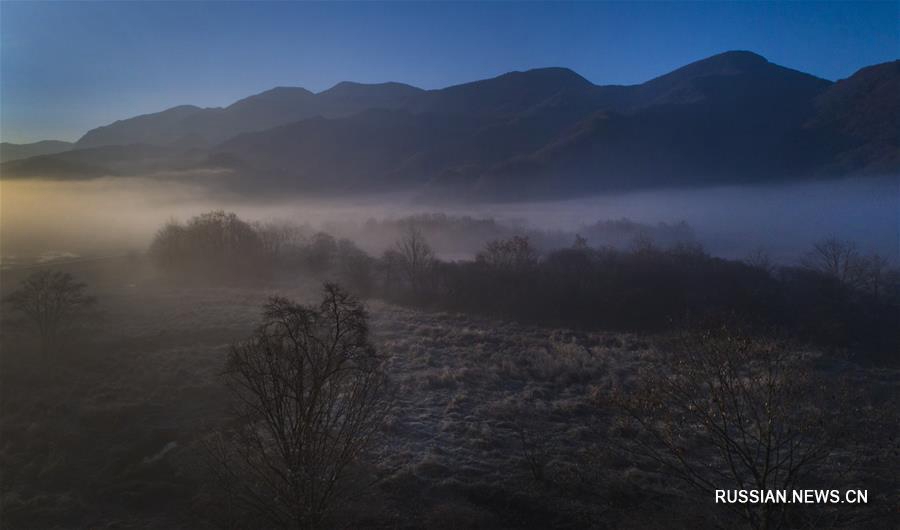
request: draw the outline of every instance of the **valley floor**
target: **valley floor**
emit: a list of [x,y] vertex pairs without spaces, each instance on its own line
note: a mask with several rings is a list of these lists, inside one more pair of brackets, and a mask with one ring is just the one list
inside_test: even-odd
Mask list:
[[[351,528],[694,527],[711,506],[690,508],[672,487],[627,462],[586,450],[612,429],[592,409],[592,397],[633,374],[652,351],[648,338],[623,334],[570,332],[450,314],[422,313],[371,300],[372,330],[378,348],[391,356],[388,367],[398,399],[375,469],[381,480],[371,495],[341,509]],[[220,379],[229,345],[252,331],[266,297],[276,294],[307,302],[317,299],[317,283],[311,282],[280,288],[179,288],[134,284],[107,285],[97,291],[104,314],[98,330],[72,339],[46,364],[36,362],[37,348],[19,326],[3,325],[0,425],[0,467],[2,471],[2,526],[6,528],[197,528],[215,522],[210,492],[203,484],[201,440],[227,420],[227,395]],[[897,395],[900,379],[896,371],[870,371],[860,375],[886,395]]]

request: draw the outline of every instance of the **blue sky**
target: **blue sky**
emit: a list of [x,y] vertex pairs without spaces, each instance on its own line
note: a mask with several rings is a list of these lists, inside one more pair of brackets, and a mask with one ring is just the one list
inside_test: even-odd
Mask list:
[[362,82],[401,81],[425,88],[436,88],[523,69],[546,66],[568,66],[597,84],[637,84],[694,60],[731,49],[752,50],[777,63],[829,79],[846,77],[862,66],[898,58],[898,2],[805,3],[393,3],[37,2],[25,3],[2,1],[0,5],[0,136],[5,141],[24,142],[50,138],[74,140],[90,128],[120,119],[177,105],[221,106],[275,86],[303,86],[317,92],[345,79]]

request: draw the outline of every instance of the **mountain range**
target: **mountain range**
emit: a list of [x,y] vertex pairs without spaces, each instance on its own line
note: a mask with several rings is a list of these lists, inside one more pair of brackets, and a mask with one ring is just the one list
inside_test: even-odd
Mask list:
[[2,177],[86,178],[215,170],[226,186],[245,191],[349,193],[414,189],[461,198],[522,199],[571,196],[610,190],[780,181],[853,175],[900,174],[900,60],[863,68],[848,78],[833,82],[777,65],[752,52],[731,51],[698,61],[636,86],[597,86],[567,68],[545,68],[504,74],[494,78],[429,91],[399,83],[367,84],[344,82],[317,94],[297,87],[280,87],[240,100],[225,108],[179,107],[123,120],[90,130],[74,144],[3,146]]

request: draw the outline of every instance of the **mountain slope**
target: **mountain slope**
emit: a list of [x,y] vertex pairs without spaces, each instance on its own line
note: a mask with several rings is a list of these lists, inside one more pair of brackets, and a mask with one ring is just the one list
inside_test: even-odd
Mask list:
[[635,89],[631,107],[642,107],[663,104],[690,104],[705,100],[731,97],[742,90],[746,92],[759,92],[774,96],[780,93],[787,97],[808,97],[810,93],[820,92],[830,85],[829,81],[771,63],[758,54],[746,51],[731,51],[700,60],[648,81]]
[[[540,194],[567,194],[640,187],[694,185],[728,182],[751,182],[808,176],[813,170],[809,157],[822,145],[812,141],[801,126],[815,114],[815,101],[829,89],[830,82],[769,63],[762,57],[746,52],[730,52],[692,64],[639,86],[628,96],[627,111],[597,111],[544,147],[484,170],[473,178],[476,194],[504,197]],[[460,186],[458,174],[451,186]]]
[[808,131],[818,140],[818,145],[827,145],[828,149],[821,149],[822,163],[826,171],[838,174],[850,171],[873,173],[895,172],[900,165],[900,60],[862,68],[850,77],[837,82],[815,100],[816,113],[807,125]]
[[191,104],[171,108],[158,113],[142,115],[116,122],[90,130],[76,142],[75,148],[80,149],[110,145],[147,144],[165,145],[185,136],[183,124],[189,118],[207,111]]
[[89,131],[75,144],[79,148],[140,143],[145,144],[205,147],[218,143],[245,132],[259,131],[316,116],[333,117],[350,115],[371,108],[397,108],[422,91],[411,86],[394,83],[367,85],[352,83],[342,83],[318,94],[296,87],[279,87],[242,99],[225,108],[201,108],[190,106],[175,107],[159,113],[135,117]]
[[[431,186],[437,194],[471,190],[470,195],[509,198],[539,194],[570,194],[608,189],[662,185],[684,185],[781,178],[786,172],[805,170],[802,158],[791,150],[802,124],[814,114],[816,98],[829,88],[830,82],[775,65],[754,54],[735,51],[703,60],[636,87],[596,87],[568,69],[544,69],[513,73],[491,79],[426,93],[403,122],[386,125],[378,134],[394,134],[403,137],[428,132],[428,142],[393,146],[376,162],[353,169],[319,154],[340,152],[350,159],[374,145],[369,139],[349,134],[358,125],[351,119],[308,123],[301,129],[281,128],[254,137],[240,136],[216,148],[218,154],[228,154],[260,169],[265,161],[279,161],[264,167],[268,176],[280,171],[284,181],[300,186],[311,178],[309,168],[314,166],[316,175],[358,182],[370,181],[367,188],[406,185],[414,178]],[[317,152],[304,149],[318,131],[347,130],[339,139],[328,134],[314,141],[321,143]],[[443,129],[435,116],[457,116],[454,129]],[[435,130],[422,126],[428,119]]]
[[397,185],[412,184],[416,177],[431,170],[426,154],[436,146],[464,137],[473,129],[471,118],[450,114],[414,114],[404,110],[375,110],[362,112],[346,118],[332,119],[317,117],[257,133],[246,133],[224,143],[213,150],[212,160],[221,161],[239,161],[236,167],[253,175],[257,182],[297,189],[324,191],[375,190]]
[[17,144],[6,142],[0,143],[0,162],[5,162],[37,156],[59,153],[70,149],[75,145],[69,142],[50,140],[38,141],[38,142],[25,144]]
[[[398,83],[369,85],[344,82],[317,94],[301,88],[281,87],[246,98],[224,108],[206,109],[187,106],[125,120],[88,132],[71,152],[2,165],[4,177],[41,175],[42,168],[55,175],[135,174],[143,168],[229,168],[232,182],[247,190],[262,188],[339,193],[417,188],[472,199],[511,199],[575,195],[606,190],[757,182],[874,173],[900,173],[898,91],[900,87],[900,61],[865,68],[837,84],[777,65],[754,53],[739,51],[719,54],[634,86],[596,86],[569,69],[544,67],[436,90],[424,90]],[[114,150],[106,142],[139,144],[145,147]]]
[[155,175],[193,169],[210,169],[205,151],[179,149],[147,144],[104,146],[71,150],[55,154],[38,156],[2,163],[2,175],[7,178],[49,178],[62,180],[95,178],[107,176],[134,176]]

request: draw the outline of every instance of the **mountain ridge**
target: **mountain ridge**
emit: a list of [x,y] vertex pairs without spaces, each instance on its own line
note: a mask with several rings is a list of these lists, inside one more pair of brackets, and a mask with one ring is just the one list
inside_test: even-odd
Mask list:
[[[772,63],[751,51],[732,51],[701,59],[637,85],[596,85],[568,68],[553,67],[509,72],[490,78],[430,91],[396,82],[370,84],[342,82],[317,93],[298,87],[277,87],[218,108],[179,106],[154,114],[138,116],[89,131],[74,147],[105,147],[110,142],[164,146],[178,167],[213,166],[230,170],[241,185],[300,191],[388,190],[415,186],[432,192],[481,198],[525,198],[538,195],[572,195],[613,189],[764,181],[860,174],[900,172],[900,142],[897,132],[900,61],[865,67],[847,79],[833,82]],[[41,163],[3,164],[4,175],[39,176]],[[127,171],[127,164],[117,159],[117,172]]]
[[[563,67],[544,67],[503,73],[494,77],[428,90],[397,82],[374,83],[340,82],[320,92],[313,92],[301,87],[280,86],[240,99],[225,107],[201,107],[194,105],[181,105],[157,112],[124,119],[90,130],[75,143],[78,148],[131,143],[156,143],[164,145],[183,137],[179,134],[165,139],[158,136],[136,136],[129,126],[138,123],[144,125],[151,121],[164,122],[170,129],[186,121],[190,133],[197,134],[197,129],[207,124],[209,129],[222,128],[221,120],[212,117],[266,104],[280,104],[293,110],[269,121],[247,125],[242,129],[227,129],[230,135],[261,130],[315,116],[335,117],[371,108],[398,108],[406,101],[410,110],[425,112],[443,106],[443,111],[457,111],[469,92],[488,89],[495,98],[510,102],[509,89],[515,89],[518,81],[529,81],[532,90],[543,81],[544,90],[552,91],[560,89],[594,91],[597,97],[635,87],[643,87],[642,92],[658,90],[657,85],[676,84],[686,76],[693,78],[739,72],[744,69],[769,65],[816,79],[812,76],[769,63],[764,57],[745,51],[729,51],[696,61],[670,72],[636,85],[596,85],[571,69]],[[334,109],[334,101],[342,92],[356,91],[358,97],[369,101],[358,101],[356,107],[347,109]],[[403,92],[391,100],[383,95],[385,88]],[[211,133],[210,145],[225,140],[220,133]],[[661,103],[645,96],[642,101],[631,106]],[[372,103],[371,99],[380,97],[382,101]]]
[[56,140],[44,140],[36,142],[19,144],[8,142],[4,142],[0,143],[0,163],[5,162],[33,157],[58,153],[72,149],[75,143]]

